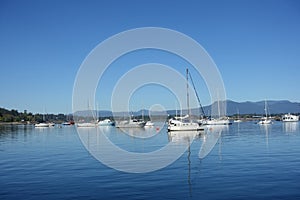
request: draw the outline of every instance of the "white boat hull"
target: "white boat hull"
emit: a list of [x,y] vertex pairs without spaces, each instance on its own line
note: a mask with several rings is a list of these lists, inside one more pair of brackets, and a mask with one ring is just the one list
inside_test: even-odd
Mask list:
[[204,127],[199,125],[198,123],[192,122],[186,122],[174,119],[170,119],[172,120],[169,120],[168,127],[168,131],[191,131],[204,130]]
[[264,107],[265,113],[265,117],[262,117],[258,123],[259,124],[263,125],[264,124],[272,124],[272,120],[268,117],[267,104],[266,100],[265,103],[265,109]]
[[113,126],[114,124],[114,122],[110,121],[112,120],[106,119],[102,121],[101,121],[98,122],[99,127],[100,126]]
[[77,123],[77,127],[96,127],[96,124],[94,123]]
[[285,122],[298,122],[299,120],[299,116],[294,115],[290,114],[286,114],[282,116],[282,121]]
[[296,120],[290,119],[292,120],[282,120],[282,122],[298,122],[300,120]]
[[150,121],[146,121],[148,122],[144,125],[149,127],[154,126],[154,123]]
[[195,131],[204,130],[204,127],[197,125],[189,125],[187,126],[168,126],[168,131]]
[[229,125],[231,124],[230,120],[226,119],[209,119],[211,120],[207,120],[203,123],[206,125]]
[[257,123],[260,124],[272,124],[272,120],[268,119],[263,119],[265,120],[261,120]]
[[242,120],[234,120],[234,123],[238,123],[242,122]]
[[40,127],[50,127],[50,124],[48,123],[37,123],[39,124],[35,124],[35,127],[39,128]]
[[146,123],[143,121],[139,121],[132,120],[128,121],[121,121],[116,123],[115,126],[118,128],[142,128],[144,127]]
[[42,128],[51,127],[55,126],[55,123],[49,122],[51,123],[39,123],[34,125],[34,127],[38,128]]

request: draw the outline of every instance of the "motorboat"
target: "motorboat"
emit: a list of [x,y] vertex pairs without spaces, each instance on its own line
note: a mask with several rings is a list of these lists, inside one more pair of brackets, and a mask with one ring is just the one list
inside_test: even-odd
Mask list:
[[290,113],[286,114],[282,116],[282,121],[285,122],[298,122],[299,120],[299,116],[290,114]]

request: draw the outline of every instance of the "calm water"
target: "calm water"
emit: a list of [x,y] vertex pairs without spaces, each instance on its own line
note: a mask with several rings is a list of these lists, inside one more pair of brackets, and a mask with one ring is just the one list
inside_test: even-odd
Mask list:
[[[265,126],[254,124],[252,121],[238,124],[234,124],[224,129],[221,136],[209,155],[203,159],[199,159],[199,150],[205,139],[205,133],[196,138],[189,149],[174,163],[167,167],[154,172],[141,174],[124,173],[110,168],[102,164],[89,154],[81,142],[77,133],[75,127],[51,128],[38,129],[31,126],[0,126],[0,199],[125,199],[246,199],[291,199],[300,198],[300,132],[298,123],[283,124],[279,122]],[[170,141],[175,141],[179,138],[171,138],[167,133],[165,128],[150,139],[136,139],[125,134],[116,128],[112,127],[105,130],[107,136],[116,144],[124,149],[135,152],[149,152],[160,148]],[[155,132],[155,128],[151,130],[140,130],[135,134],[147,134]]]

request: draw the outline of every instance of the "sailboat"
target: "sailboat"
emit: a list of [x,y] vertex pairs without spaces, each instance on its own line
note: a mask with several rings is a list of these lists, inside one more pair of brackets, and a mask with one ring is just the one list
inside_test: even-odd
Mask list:
[[34,125],[36,128],[45,127],[50,127],[50,124],[49,123],[45,123],[41,122],[42,123],[38,123]]
[[128,119],[130,120],[116,121],[115,127],[116,126],[118,128],[143,128],[145,125],[146,124],[144,120],[142,119],[134,119],[132,116]]
[[264,107],[265,113],[265,117],[263,117],[259,120],[258,124],[271,124],[272,122],[272,121],[268,116],[267,106],[267,102],[265,99],[265,109]]
[[239,110],[237,110],[237,119],[234,120],[235,123],[239,123],[243,121],[240,119]]
[[[94,110],[91,110],[90,106],[89,105],[89,100],[88,103],[88,111],[91,111],[92,117],[94,119],[89,122],[85,122],[85,120],[80,120],[77,124],[76,122],[77,127],[84,127],[82,128],[89,127],[97,127],[98,125],[97,112],[95,117],[94,112]],[[88,120],[88,117],[87,118]]]
[[114,126],[115,124],[115,122],[108,118],[101,120],[100,119],[99,114],[100,116],[100,111],[98,109],[98,103],[97,105],[96,116],[97,122],[96,122],[98,126]]
[[147,121],[145,125],[145,127],[153,127],[154,125],[155,124],[151,121]]
[[189,75],[188,68],[186,70],[186,75],[187,93],[187,100],[188,114],[184,116],[177,117],[171,118],[168,122],[168,131],[189,131],[204,130],[204,128],[197,123],[192,121],[190,118],[189,98],[189,92],[188,75]]
[[45,114],[43,114],[43,122],[38,123],[34,125],[36,128],[52,127],[56,126],[54,125],[56,124],[52,122],[48,122],[48,124],[45,119]]
[[103,120],[102,120],[98,122],[98,125],[101,126],[113,126],[115,123],[109,119],[108,118]]
[[218,107],[219,117],[217,118],[210,118],[204,122],[206,126],[207,125],[228,125],[232,124],[229,119],[229,117],[225,116],[221,116],[220,111],[220,102],[218,99]]

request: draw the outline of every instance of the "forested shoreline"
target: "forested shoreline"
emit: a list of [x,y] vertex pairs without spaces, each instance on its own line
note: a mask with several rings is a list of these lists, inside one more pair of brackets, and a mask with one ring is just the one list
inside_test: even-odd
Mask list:
[[11,123],[15,122],[16,123],[33,123],[46,121],[57,122],[61,122],[66,121],[72,116],[68,116],[64,114],[46,114],[38,113],[34,114],[31,112],[27,112],[27,110],[22,111],[24,112],[18,112],[20,111],[14,109],[10,110],[4,108],[0,108],[0,122],[4,122]]

